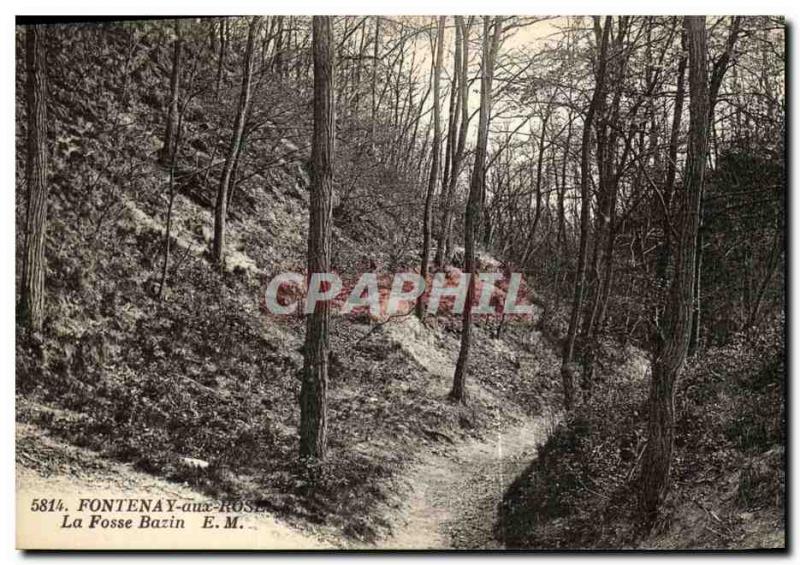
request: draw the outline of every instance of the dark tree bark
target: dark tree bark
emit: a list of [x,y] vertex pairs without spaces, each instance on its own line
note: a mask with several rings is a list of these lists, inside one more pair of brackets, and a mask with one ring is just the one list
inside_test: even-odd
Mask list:
[[[183,119],[186,108],[191,100],[191,96],[187,96],[180,107],[179,105],[174,150],[172,154],[169,169],[168,192],[168,203],[167,214],[164,238],[164,253],[160,279],[157,294],[159,300],[163,299],[165,289],[167,285],[171,254],[172,232],[173,216],[174,204],[177,192],[176,181],[176,173],[177,161],[181,151],[181,144],[183,128]],[[191,91],[192,80],[188,90]],[[213,155],[211,160],[213,163]]]
[[352,102],[352,109],[354,113],[358,114],[361,108],[361,87],[364,62],[367,45],[367,27],[366,23],[368,18],[364,16],[358,26],[360,33],[360,38],[356,63]]
[[[713,124],[713,120],[715,108],[722,82],[730,64],[733,51],[741,29],[741,17],[737,16],[732,19],[724,51],[714,64],[712,69],[709,88],[709,102],[708,106],[709,122]],[[701,325],[701,286],[703,246],[705,231],[702,224],[702,192],[701,194],[701,208],[700,225],[695,256],[694,290],[693,297],[692,324],[688,354],[693,356],[699,346]]]
[[701,286],[704,236],[702,222],[702,206],[701,213],[700,226],[696,243],[695,262],[693,288],[693,299],[690,337],[687,355],[692,357],[696,353],[700,343],[701,317]]
[[442,188],[439,203],[441,218],[434,262],[440,270],[444,265],[444,227],[447,223],[452,197],[450,189],[450,178],[454,172],[453,159],[457,144],[458,126],[461,99],[459,91],[461,56],[461,27],[457,18],[455,28],[453,76],[452,74],[448,112],[448,126],[444,168],[442,178]]
[[219,29],[219,52],[217,64],[217,72],[215,88],[215,92],[218,98],[220,91],[224,75],[225,60],[227,52],[228,38],[228,28],[229,30],[228,18],[224,17],[220,18]]
[[594,118],[602,99],[605,95],[604,91],[607,51],[612,18],[607,15],[603,29],[599,49],[595,88],[584,121],[581,145],[581,173],[580,186],[581,198],[579,255],[575,278],[573,300],[567,336],[565,341],[562,359],[561,373],[564,392],[564,402],[566,410],[571,410],[574,402],[574,369],[573,364],[580,312],[583,306],[588,248],[591,194],[590,187],[590,161],[591,131]]
[[282,76],[283,72],[283,62],[285,57],[284,53],[285,49],[284,26],[284,16],[276,16],[277,20],[277,26],[274,51],[274,55],[272,61],[272,70],[275,75]]
[[212,56],[217,53],[217,22],[213,19],[208,20],[209,45],[209,49]]
[[[332,216],[333,167],[335,144],[334,71],[334,45],[331,16],[313,16],[314,97],[314,129],[312,143],[312,178],[310,200],[310,218],[308,242],[308,273],[327,273],[330,268]],[[300,456],[323,460],[326,454],[327,418],[328,357],[329,349],[328,330],[330,315],[330,304],[321,302],[313,313],[307,315],[304,351],[304,363],[301,393]]]
[[[425,199],[423,221],[423,243],[420,273],[423,280],[427,280],[430,257],[432,234],[432,227],[433,201],[440,170],[441,144],[440,103],[440,79],[443,56],[444,33],[446,16],[440,16],[438,20],[437,42],[434,65],[433,82],[433,131],[431,167]],[[424,305],[422,296],[420,296],[415,305],[415,314],[421,320],[424,316]]]
[[230,143],[218,189],[215,210],[214,236],[212,254],[213,261],[221,268],[224,264],[225,235],[228,199],[234,165],[240,152],[245,123],[250,101],[252,76],[252,60],[255,38],[261,19],[260,15],[252,18],[249,28],[246,49],[244,57],[242,85],[235,121]]
[[661,210],[662,229],[664,239],[659,250],[656,263],[656,276],[664,288],[667,284],[667,276],[671,254],[671,225],[669,215],[677,170],[677,157],[685,95],[686,47],[685,29],[681,34],[681,56],[678,63],[676,93],[674,102],[672,123],[668,148],[668,156],[663,195],[664,205]]
[[535,195],[535,203],[534,214],[525,249],[522,256],[521,265],[527,265],[530,254],[533,250],[535,242],[535,237],[541,216],[542,206],[542,178],[545,148],[545,144],[547,127],[551,110],[551,103],[548,103],[543,115],[540,135],[539,137],[537,150],[538,152],[536,170]]
[[567,135],[564,147],[564,152],[561,167],[561,184],[558,188],[557,200],[558,220],[558,240],[561,245],[562,253],[567,256],[568,250],[568,242],[566,234],[566,224],[565,201],[567,170],[567,165],[569,161],[570,148],[572,139],[573,123],[573,117],[571,109],[568,115]]
[[456,24],[460,32],[456,38],[461,40],[456,46],[456,53],[461,55],[459,67],[458,94],[458,108],[460,112],[460,123],[458,127],[458,135],[452,155],[450,173],[446,190],[446,194],[442,212],[442,223],[439,240],[437,244],[437,265],[444,266],[450,261],[452,249],[453,201],[459,175],[461,170],[469,125],[469,99],[468,78],[469,56],[469,28],[471,24],[471,18],[466,25],[462,16],[456,16]]
[[373,42],[373,52],[372,69],[370,89],[371,91],[371,104],[370,139],[374,149],[376,135],[378,104],[377,91],[381,30],[381,16],[375,16],[375,26]]
[[177,129],[181,69],[182,39],[181,24],[180,19],[174,19],[174,30],[176,37],[174,43],[172,65],[172,70],[170,82],[170,101],[165,132],[164,142],[159,159],[162,165],[166,165],[170,164],[175,150]]
[[462,330],[460,350],[455,370],[453,386],[449,396],[452,400],[464,403],[467,397],[465,385],[471,338],[471,305],[475,290],[474,278],[476,273],[475,248],[476,233],[482,214],[481,205],[485,182],[488,135],[492,98],[492,87],[495,59],[500,40],[502,22],[500,17],[496,17],[493,25],[488,16],[484,16],[483,51],[481,69],[481,91],[477,145],[475,149],[475,163],[472,174],[465,218],[465,242],[464,275],[470,274],[470,278],[465,305],[462,316]]
[[26,86],[27,118],[27,141],[26,174],[28,201],[25,229],[25,247],[22,272],[20,313],[24,324],[33,332],[39,332],[42,327],[44,308],[45,250],[48,185],[47,180],[48,155],[47,148],[47,121],[46,102],[47,92],[46,69],[46,27],[39,25],[29,25],[26,31],[26,54],[27,82]]
[[[581,332],[582,388],[590,395],[594,376],[594,365],[597,333],[602,305],[605,285],[610,283],[613,267],[614,222],[620,175],[624,170],[628,152],[632,141],[628,140],[617,162],[617,147],[620,135],[618,127],[620,120],[620,108],[627,58],[625,47],[629,19],[625,16],[619,16],[617,29],[609,57],[610,63],[606,73],[606,83],[613,86],[614,93],[610,107],[606,110],[605,99],[601,104],[603,110],[600,114],[597,130],[598,146],[597,153],[599,176],[593,252],[590,271],[590,279],[585,300],[586,308]],[[652,87],[649,73],[646,85]],[[638,104],[631,111],[634,116]]]
[[705,17],[688,16],[684,19],[689,57],[690,115],[689,140],[683,190],[676,194],[679,226],[676,243],[674,275],[670,284],[662,326],[659,330],[653,362],[649,396],[648,438],[643,457],[639,502],[647,528],[654,523],[658,507],[668,487],[672,455],[674,432],[674,386],[687,354],[690,336],[695,270],[696,243],[700,216],[700,204],[708,150],[709,102]]

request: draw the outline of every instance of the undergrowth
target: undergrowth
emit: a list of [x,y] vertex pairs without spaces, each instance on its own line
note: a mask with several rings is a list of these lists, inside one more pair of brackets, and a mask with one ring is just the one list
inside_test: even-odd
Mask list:
[[737,335],[727,346],[705,349],[687,363],[677,388],[675,446],[671,489],[654,530],[642,532],[636,503],[638,474],[646,438],[646,403],[648,379],[637,371],[632,373],[620,359],[608,361],[612,371],[604,377],[614,380],[613,386],[594,387],[592,396],[584,395],[571,417],[560,424],[531,465],[506,492],[497,529],[509,547],[544,548],[699,547],[747,547],[761,543],[752,529],[748,523],[759,519],[782,521],[785,486],[784,465],[785,430],[783,320],[775,320],[761,329]]

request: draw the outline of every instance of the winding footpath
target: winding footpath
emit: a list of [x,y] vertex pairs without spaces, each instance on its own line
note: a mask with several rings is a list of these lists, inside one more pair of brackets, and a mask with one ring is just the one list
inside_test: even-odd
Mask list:
[[494,530],[498,515],[498,507],[508,486],[535,457],[537,447],[547,436],[555,420],[553,416],[542,416],[493,434],[483,441],[472,440],[459,445],[448,455],[430,455],[412,470],[407,478],[413,489],[396,519],[395,534],[379,542],[375,547],[383,549],[500,549],[504,547],[501,534],[497,540]]
[[[394,534],[369,547],[380,549],[448,550],[453,549],[503,549],[502,532],[496,540],[495,530],[499,506],[508,487],[535,458],[537,447],[547,439],[558,420],[559,415],[547,413],[535,418],[527,418],[518,423],[489,434],[481,440],[474,439],[455,445],[444,454],[430,453],[423,455],[421,461],[404,475],[404,483],[411,486],[401,509],[392,516]],[[454,356],[437,345],[430,332],[413,317],[387,327],[384,332],[433,377],[428,383],[430,395],[443,398],[447,395],[455,365]],[[470,390],[472,397],[485,397],[490,394],[476,383]]]

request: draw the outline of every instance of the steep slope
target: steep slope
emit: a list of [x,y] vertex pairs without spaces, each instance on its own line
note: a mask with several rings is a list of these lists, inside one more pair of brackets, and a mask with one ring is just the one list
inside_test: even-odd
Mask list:
[[623,547],[662,549],[764,549],[785,547],[785,440],[783,331],[779,326],[771,330],[740,334],[729,345],[709,348],[688,362],[676,395],[675,449],[671,488],[652,531],[642,531],[636,504],[636,492],[642,452],[646,442],[647,361],[635,349],[620,356],[609,356],[601,378],[614,386],[595,391],[593,397],[583,399],[572,418],[562,422],[538,451],[538,456],[506,491],[498,523],[513,548],[536,548],[615,549]]

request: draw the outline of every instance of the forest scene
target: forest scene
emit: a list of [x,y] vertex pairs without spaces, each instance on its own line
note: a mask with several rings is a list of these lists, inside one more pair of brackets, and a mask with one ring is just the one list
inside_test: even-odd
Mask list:
[[[224,539],[218,531],[177,540],[146,532],[145,548],[372,550],[746,550],[786,548],[786,23],[775,16],[250,16],[155,18],[16,18],[16,289],[15,426],[18,509],[41,496],[55,503],[42,527],[65,532],[77,509],[59,512],[60,493],[118,500],[150,498],[251,503],[245,537]],[[92,543],[93,524],[74,544]]]

